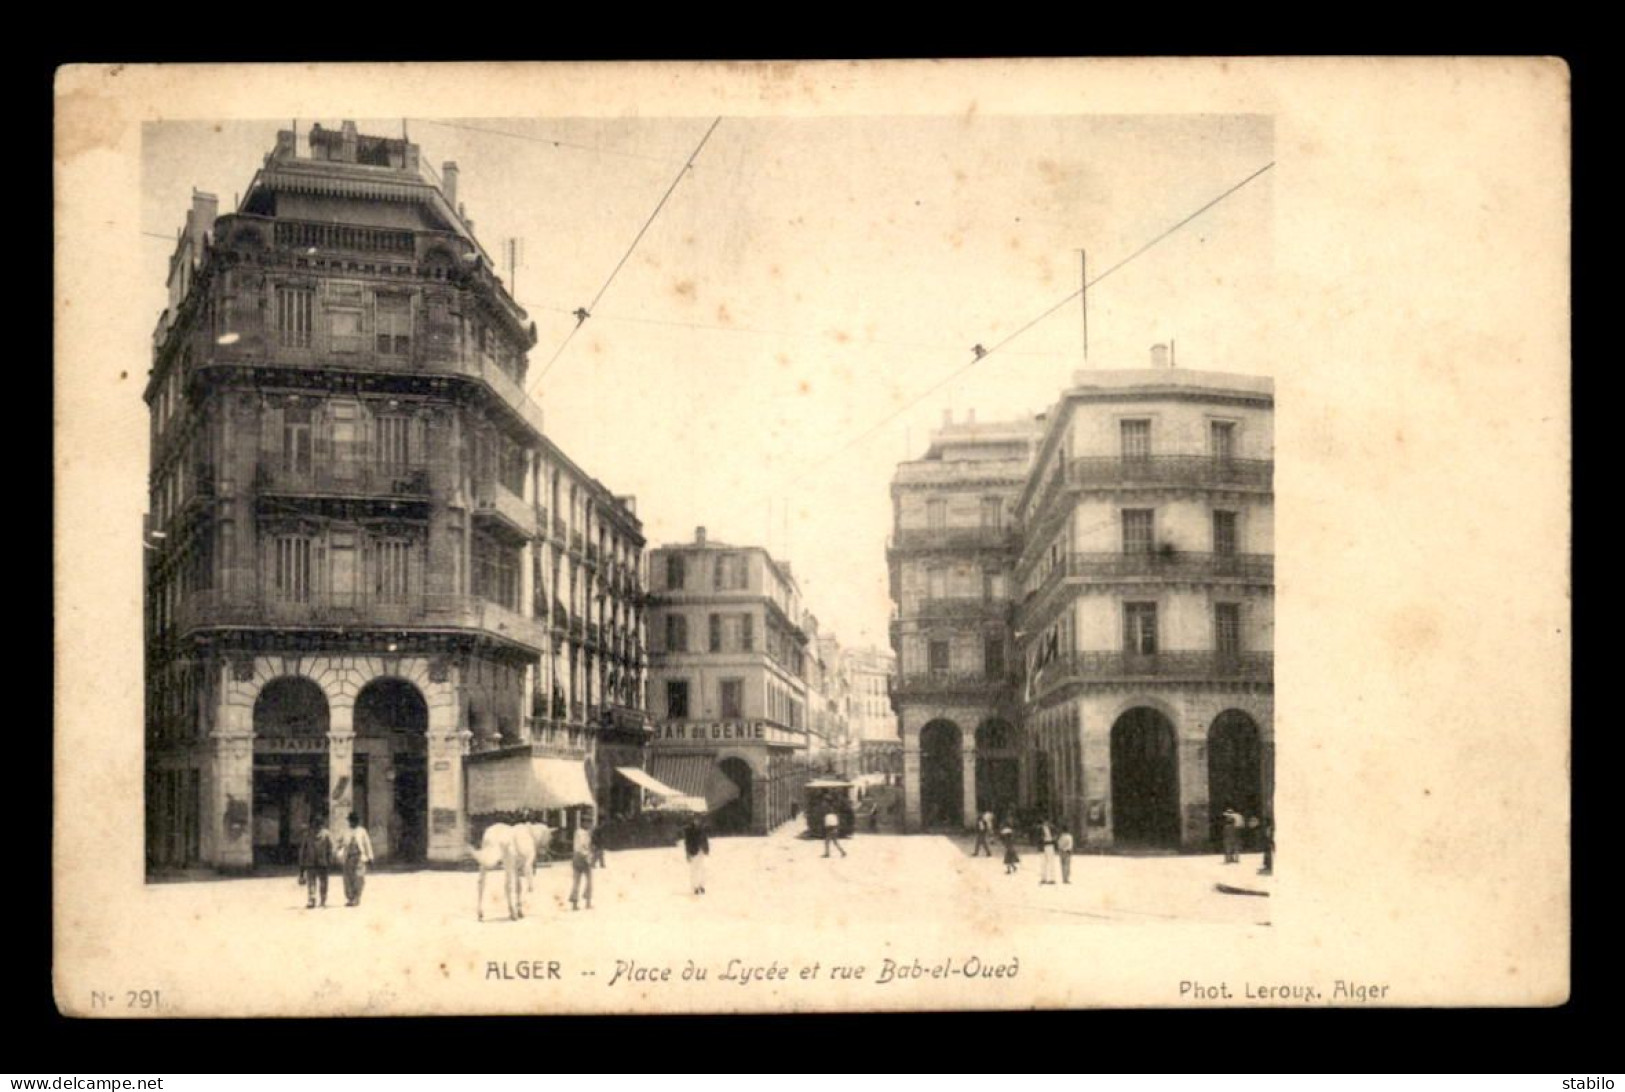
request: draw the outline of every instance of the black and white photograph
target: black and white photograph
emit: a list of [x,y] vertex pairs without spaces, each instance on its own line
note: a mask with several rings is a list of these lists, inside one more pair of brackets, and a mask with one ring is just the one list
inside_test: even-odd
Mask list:
[[[1397,142],[1387,110],[1468,80],[1527,108],[1503,120],[1547,179],[1564,179],[1563,75],[1539,62],[1398,64],[1383,108],[1327,117],[1328,84],[1377,91],[1381,74],[1342,63],[1173,61],[135,68],[65,70],[58,82],[58,225],[107,253],[58,278],[58,752],[91,756],[57,768],[56,1004],[85,1017],[1556,1004],[1567,992],[1567,796],[1518,797],[1518,823],[1496,820],[1511,767],[1561,773],[1566,760],[1566,264],[1550,188],[1508,189],[1493,155],[1441,188],[1477,206],[1435,208],[1440,169],[1471,149]],[[1472,217],[1514,209],[1550,230],[1545,264],[1525,269],[1518,352],[1486,360],[1510,275],[1484,263]],[[1526,670],[1499,671],[1497,641],[1461,597],[1491,586],[1518,627]],[[1479,537],[1499,506],[1555,515],[1497,551]],[[121,834],[81,863],[64,834],[115,818]],[[1342,169],[1361,142],[1391,148],[1365,182]],[[1521,733],[1477,719],[1515,696],[1530,713]],[[80,326],[87,291],[118,316]],[[1503,866],[1522,886],[1485,903]]]

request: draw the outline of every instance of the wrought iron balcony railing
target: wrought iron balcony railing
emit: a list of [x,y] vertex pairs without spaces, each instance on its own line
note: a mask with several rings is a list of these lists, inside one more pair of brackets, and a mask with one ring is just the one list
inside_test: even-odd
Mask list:
[[189,593],[177,608],[173,629],[177,634],[204,628],[299,628],[306,627],[364,630],[374,628],[478,631],[538,650],[546,648],[540,623],[518,611],[476,596],[418,594],[396,597],[287,592],[237,593],[214,590]]
[[[947,598],[922,598],[913,603],[912,617],[922,620],[951,620],[955,619],[994,620],[1008,618],[1012,605],[1010,600],[1001,598],[990,599],[981,597],[951,597]],[[905,607],[904,614],[909,615],[910,611]]]
[[892,546],[893,552],[933,551],[969,549],[988,550],[1011,550],[1019,544],[1017,530],[1009,527],[948,527],[944,528],[902,528],[895,534]]
[[1069,553],[1054,565],[1035,588],[1028,601],[1037,599],[1062,580],[1155,582],[1160,581],[1272,582],[1274,573],[1274,555],[1155,550],[1150,552]]
[[1015,678],[1008,672],[958,671],[941,670],[905,673],[895,679],[894,695],[900,699],[933,697],[946,695],[980,697],[986,700],[1002,700],[1009,697],[1015,684]]
[[528,736],[533,749],[542,754],[556,757],[585,758],[591,749],[591,734],[581,727],[573,726],[558,719],[533,717],[526,720]]
[[1141,457],[1077,457],[1067,465],[1066,477],[1069,484],[1088,487],[1109,487],[1152,485],[1203,486],[1222,485],[1239,486],[1267,490],[1273,486],[1273,460],[1232,458],[1204,455],[1149,455]]
[[312,461],[304,466],[289,466],[281,460],[261,460],[257,465],[255,479],[256,490],[262,495],[363,496],[424,498],[430,493],[430,474],[426,463],[381,463],[367,458],[364,452],[358,451]]
[[1138,653],[1115,651],[1087,651],[1063,654],[1040,667],[1034,677],[1034,692],[1043,693],[1070,682],[1160,681],[1175,682],[1196,682],[1229,680],[1267,682],[1273,680],[1273,653],[1255,652],[1199,650]]

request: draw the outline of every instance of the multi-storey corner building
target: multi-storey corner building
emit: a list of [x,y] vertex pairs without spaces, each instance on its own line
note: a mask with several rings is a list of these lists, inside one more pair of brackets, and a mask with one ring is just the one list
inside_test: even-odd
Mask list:
[[1226,807],[1256,818],[1269,812],[1273,757],[1273,384],[1266,378],[1187,371],[1166,367],[1156,350],[1150,370],[1080,372],[1049,414],[1031,478],[1017,505],[1025,539],[1016,577],[1022,598],[1016,621],[1027,680],[1024,737],[1027,799],[1038,809],[1061,818],[1088,846],[1202,849],[1212,845]]
[[[1273,788],[1273,392],[1269,379],[1171,369],[1159,346],[1147,371],[1082,371],[1042,420],[1042,433],[1011,512],[1020,532],[1013,579],[1018,604],[1010,620],[1019,673],[1018,733],[992,755],[960,756],[964,776],[992,774],[996,781],[963,791],[996,808],[1026,807],[1058,819],[1090,848],[1208,848],[1226,807],[1251,817],[1269,815]],[[1015,758],[1017,781],[991,763]]]
[[859,748],[858,772],[865,774],[886,774],[900,777],[902,773],[902,746],[897,719],[891,707],[891,693],[896,660],[892,654],[873,648],[847,650],[844,654],[847,679],[847,717],[851,733]]
[[908,826],[961,826],[992,802],[1013,800],[1017,794],[1020,697],[1011,625],[1013,574],[1021,545],[1013,516],[1040,433],[1037,422],[976,423],[973,419],[960,424],[945,421],[922,458],[899,465],[893,481],[894,529],[887,553],[894,614],[890,637],[899,661],[892,694],[902,741],[905,820]]
[[649,771],[657,780],[685,794],[706,798],[717,832],[765,833],[787,819],[805,781],[810,719],[808,673],[811,654],[800,591],[788,566],[758,547],[736,547],[708,541],[704,528],[698,528],[693,542],[650,550],[650,711],[656,723]]
[[[283,131],[234,212],[219,216],[215,198],[198,193],[170,264],[169,305],[159,320],[146,396],[151,418],[151,499],[146,547],[147,827],[150,868],[202,863],[232,869],[289,861],[310,815],[360,813],[383,860],[452,862],[461,856],[469,818],[482,812],[590,807],[607,782],[594,763],[598,741],[629,748],[642,730],[641,528],[632,507],[578,470],[543,435],[541,409],[523,393],[534,327],[495,274],[456,198],[456,164],[435,179],[412,142],[362,135],[348,122],[339,130],[312,129],[303,155],[295,132]],[[475,770],[487,754],[504,760]]]

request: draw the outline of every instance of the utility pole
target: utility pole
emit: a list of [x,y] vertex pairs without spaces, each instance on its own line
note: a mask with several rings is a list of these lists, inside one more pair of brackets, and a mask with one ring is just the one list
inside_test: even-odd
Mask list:
[[1081,282],[1080,296],[1082,315],[1082,332],[1083,360],[1086,367],[1088,363],[1088,346],[1089,342],[1088,331],[1087,293],[1088,283],[1086,250],[1080,249]]

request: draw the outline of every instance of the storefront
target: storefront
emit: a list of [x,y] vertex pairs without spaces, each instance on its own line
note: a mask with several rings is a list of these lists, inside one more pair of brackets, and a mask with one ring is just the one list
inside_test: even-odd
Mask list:
[[495,822],[541,821],[559,830],[575,829],[584,814],[590,816],[596,807],[584,760],[549,756],[527,745],[469,755],[464,759],[467,807],[471,839],[476,841],[485,827]]
[[686,796],[704,798],[712,832],[765,834],[789,819],[799,786],[795,782],[799,768],[791,757],[806,750],[806,733],[766,721],[730,720],[709,722],[681,721],[659,725],[651,743],[649,775]]

